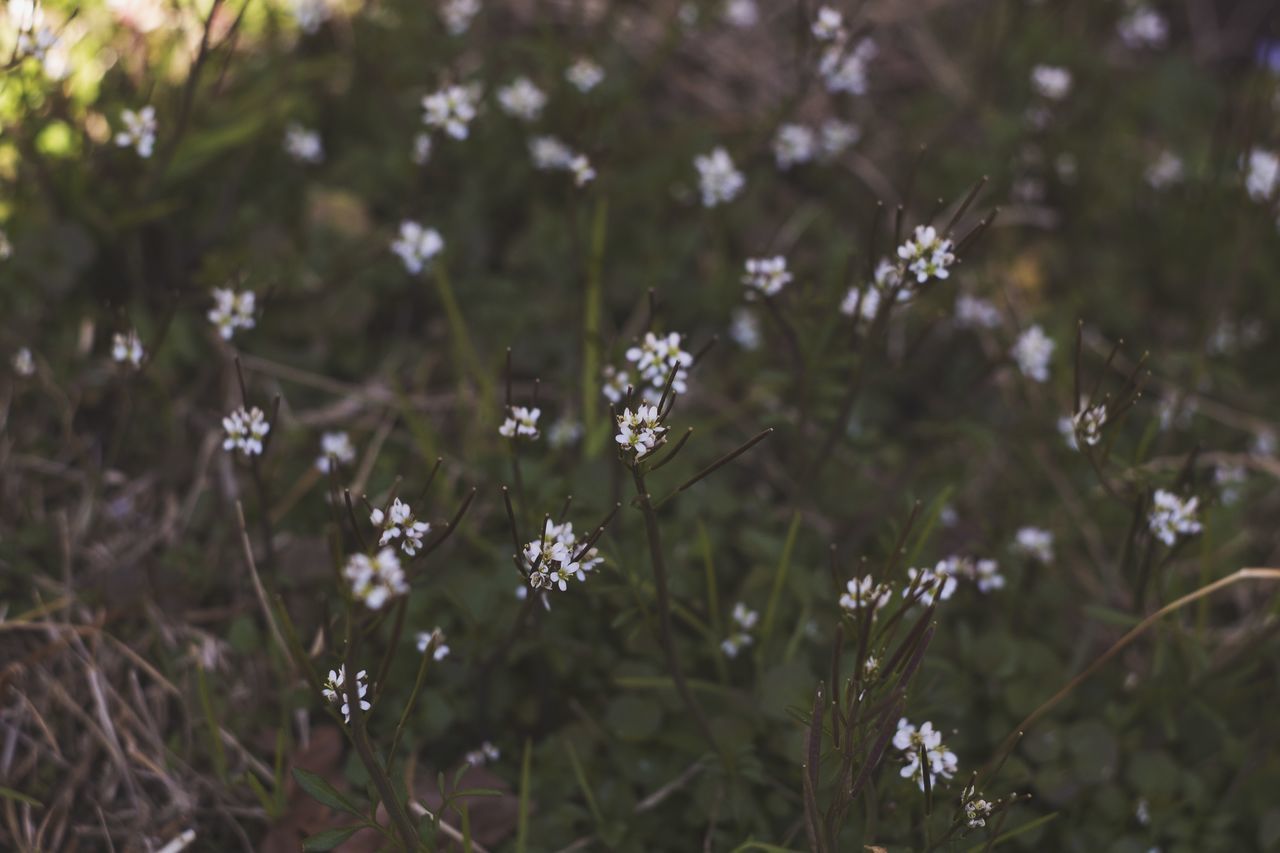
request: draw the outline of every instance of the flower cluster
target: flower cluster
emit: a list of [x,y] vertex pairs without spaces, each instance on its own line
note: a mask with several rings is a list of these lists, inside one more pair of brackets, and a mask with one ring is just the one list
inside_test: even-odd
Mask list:
[[255,325],[254,313],[256,305],[255,292],[248,290],[238,292],[228,288],[214,288],[212,292],[215,305],[207,312],[207,317],[217,328],[220,336],[225,340],[230,340],[238,329],[253,329]]
[[343,575],[349,585],[352,595],[372,610],[379,610],[391,597],[406,594],[409,589],[400,561],[393,548],[381,548],[372,558],[365,554],[355,554],[349,557],[343,569]]
[[400,540],[401,550],[409,557],[413,557],[422,546],[423,537],[430,531],[431,527],[429,523],[416,520],[409,505],[396,498],[387,510],[373,509],[370,515],[370,520],[373,525],[382,529],[379,545],[384,546],[396,539]]
[[1047,381],[1049,363],[1056,345],[1054,341],[1047,336],[1039,325],[1033,325],[1022,333],[1014,344],[1012,355],[1021,372],[1030,379],[1042,383]]
[[412,276],[421,273],[428,263],[444,249],[444,242],[439,232],[432,228],[425,227],[416,221],[406,220],[401,223],[397,239],[392,242],[391,249],[401,260],[407,270]]
[[1098,444],[1101,438],[1101,431],[1106,422],[1107,416],[1107,410],[1104,402],[1084,407],[1072,417],[1072,424],[1075,434],[1089,446],[1094,446]]
[[708,154],[695,157],[694,164],[699,176],[700,192],[703,206],[710,208],[733,200],[741,191],[745,185],[745,178],[736,168],[727,150],[722,147],[717,147]]
[[1245,167],[1245,185],[1250,198],[1256,201],[1266,201],[1271,199],[1280,185],[1280,156],[1276,152],[1255,148],[1249,152]]
[[540,435],[537,424],[541,414],[540,409],[515,406],[510,408],[509,414],[499,428],[500,435],[507,438],[525,437],[536,440]]
[[1173,547],[1179,535],[1195,535],[1201,532],[1202,526],[1197,518],[1198,506],[1198,497],[1183,499],[1168,490],[1158,489],[1153,495],[1152,506],[1148,519],[1150,530],[1165,545]]
[[786,259],[780,255],[769,258],[753,258],[746,261],[742,282],[748,289],[748,298],[758,293],[768,297],[777,294],[792,280],[793,276],[788,270]]
[[824,6],[820,8],[811,26],[811,32],[815,39],[823,45],[819,58],[818,71],[828,92],[861,95],[868,91],[867,66],[878,52],[875,43],[869,39],[863,39],[850,46],[848,32],[844,24],[843,16],[833,8]]
[[1174,153],[1168,150],[1163,150],[1157,155],[1144,172],[1145,179],[1152,188],[1159,190],[1177,183],[1183,180],[1185,172],[1185,167],[1182,159]]
[[1031,71],[1031,84],[1036,93],[1046,99],[1055,101],[1064,99],[1070,92],[1072,85],[1072,76],[1070,71],[1061,67],[1046,65],[1037,65]]
[[565,592],[569,578],[575,578],[584,582],[587,573],[603,562],[595,547],[584,548],[586,543],[578,539],[570,522],[555,524],[547,518],[541,538],[530,542],[524,546],[523,555],[528,567],[528,580],[531,588],[549,590],[556,587]]
[[974,582],[980,592],[987,593],[1003,588],[1006,582],[1005,578],[1000,574],[998,561],[992,559],[980,559],[976,560],[966,560],[961,563],[960,568],[962,573]]
[[650,453],[665,441],[667,427],[660,422],[657,406],[640,405],[634,412],[629,408],[617,416],[618,432],[615,437],[617,444],[626,452],[633,452],[636,461]]
[[734,607],[732,613],[732,618],[735,625],[734,633],[721,642],[721,649],[727,658],[735,658],[742,649],[752,644],[753,640],[750,632],[758,622],[759,614],[755,611],[750,609],[742,602],[737,602]]
[[264,449],[263,440],[270,430],[270,425],[261,409],[255,406],[247,410],[243,407],[236,409],[221,420],[226,434],[223,444],[224,450],[239,450],[246,456],[261,455]]
[[[350,711],[345,683],[345,666],[340,666],[337,671],[331,670],[323,687],[323,695],[329,702],[338,703],[345,722],[350,723]],[[368,700],[364,699],[368,690],[366,670],[360,670],[356,676],[356,684],[361,710],[367,711],[372,707]]]
[[441,130],[454,139],[462,140],[468,137],[470,124],[477,114],[478,93],[472,86],[450,85],[422,98],[422,106],[424,111],[423,122],[431,128]]
[[297,162],[314,165],[323,162],[324,156],[323,143],[318,132],[308,129],[297,123],[290,123],[286,129],[284,148],[287,154]]
[[[687,392],[687,369],[692,365],[693,356],[681,347],[682,335],[674,331],[662,336],[649,331],[638,346],[630,347],[625,354],[626,359],[635,365],[640,379],[648,383],[654,395],[661,395],[664,389],[673,364],[678,365],[671,383],[673,395]],[[627,374],[623,373],[624,381]]]
[[1168,36],[1168,22],[1161,14],[1149,6],[1140,3],[1132,8],[1130,12],[1117,23],[1117,31],[1124,44],[1131,48],[1151,48],[1163,46]]
[[847,582],[846,591],[839,599],[839,606],[848,612],[853,613],[870,609],[873,619],[877,612],[888,604],[892,596],[892,590],[887,583],[875,583],[870,575],[866,575],[860,580],[852,579]]
[[471,26],[473,20],[480,10],[480,0],[446,0],[441,8],[441,17],[449,34],[456,37],[465,34]]
[[773,149],[776,163],[780,169],[786,170],[796,165],[808,162],[816,155],[818,145],[816,135],[812,129],[806,126],[797,124],[784,124],[778,128],[773,141]]
[[11,362],[12,367],[16,374],[22,377],[31,377],[35,372],[36,368],[33,356],[30,349],[26,347],[21,347],[14,355]]
[[958,759],[942,742],[941,733],[935,730],[930,722],[926,721],[918,728],[904,717],[899,720],[897,731],[893,738],[893,744],[903,755],[905,763],[900,773],[902,777],[916,781],[920,789],[924,789],[923,768],[921,762],[922,752],[927,763],[931,786],[936,784],[938,777],[949,779],[953,777],[958,767]]
[[326,0],[294,0],[290,5],[290,9],[300,29],[308,35],[313,35],[332,17],[333,11]]
[[322,434],[321,441],[321,454],[316,458],[315,465],[316,469],[323,473],[329,473],[335,463],[340,465],[350,463],[355,458],[355,448],[346,432],[327,432]]
[[994,811],[995,804],[985,800],[980,792],[976,791],[972,784],[966,787],[961,797],[961,802],[965,816],[966,825],[970,830],[984,827]]
[[1016,533],[1014,546],[1015,550],[1033,558],[1044,564],[1052,563],[1053,557],[1053,534],[1047,530],[1030,526],[1020,528]]
[[137,111],[125,109],[121,114],[121,121],[124,126],[115,136],[115,144],[120,147],[133,147],[141,158],[149,158],[153,152],[156,138],[157,122],[154,107],[148,105]]
[[145,354],[137,332],[132,330],[127,333],[117,333],[113,334],[112,351],[112,359],[118,363],[131,365],[135,369],[140,368]]
[[478,767],[490,762],[500,759],[500,750],[489,741],[484,741],[478,749],[467,752],[464,757],[465,763],[472,767]]
[[497,92],[498,103],[504,112],[518,119],[528,122],[536,120],[541,114],[547,100],[547,95],[526,77],[521,76],[512,81],[509,85],[499,88]]
[[957,259],[953,252],[954,244],[950,239],[940,238],[933,226],[917,226],[912,237],[897,249],[897,255],[906,266],[907,271],[916,276],[916,284],[923,284],[932,278],[945,279],[950,275],[949,269]]
[[600,84],[604,78],[604,72],[600,65],[587,58],[579,58],[572,63],[566,71],[565,76],[567,81],[582,93],[587,93]]
[[630,378],[627,371],[619,370],[611,365],[606,365],[603,369],[602,374],[603,378],[602,393],[611,403],[619,403],[626,394],[630,383]]
[[530,140],[529,149],[535,168],[546,171],[568,171],[573,175],[576,186],[581,187],[594,180],[597,173],[586,155],[576,151],[554,136],[539,136]]
[[1001,315],[996,305],[985,299],[961,293],[957,298],[955,306],[955,321],[960,327],[991,329],[997,328],[1001,322]]
[[914,599],[926,607],[931,606],[935,600],[944,601],[951,598],[957,587],[956,577],[962,568],[962,560],[957,557],[950,557],[937,563],[934,569],[923,568],[919,569],[912,568],[908,570],[909,584],[903,591],[903,598]]
[[419,632],[416,637],[416,646],[419,653],[424,654],[431,648],[433,660],[440,662],[450,654],[450,648],[447,644],[447,639],[442,629],[437,626],[430,632]]

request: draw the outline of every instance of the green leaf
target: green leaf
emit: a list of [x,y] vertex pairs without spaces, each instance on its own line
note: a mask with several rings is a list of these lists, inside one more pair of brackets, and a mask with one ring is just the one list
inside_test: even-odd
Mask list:
[[294,767],[293,774],[299,785],[314,799],[334,809],[358,816],[363,816],[361,810],[352,801],[332,787],[329,783],[316,774],[301,768]]
[[358,824],[325,831],[309,837],[303,841],[302,847],[303,851],[329,851],[348,839],[356,832],[365,827],[363,824]]
[[38,800],[26,794],[4,786],[0,786],[0,797],[25,803],[39,808],[43,808],[43,804]]

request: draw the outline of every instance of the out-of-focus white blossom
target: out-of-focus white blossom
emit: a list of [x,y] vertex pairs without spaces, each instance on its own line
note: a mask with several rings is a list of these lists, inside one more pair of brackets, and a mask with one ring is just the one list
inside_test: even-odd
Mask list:
[[836,119],[830,119],[823,122],[819,129],[819,143],[822,154],[827,158],[834,158],[858,142],[861,137],[861,130],[857,125]]
[[724,9],[724,19],[731,25],[738,28],[748,28],[756,25],[759,20],[759,9],[755,0],[727,0]]
[[26,347],[22,347],[16,351],[11,361],[11,366],[16,374],[22,377],[30,377],[35,373],[36,367],[34,359],[30,349]]
[[1162,150],[1146,169],[1144,173],[1145,180],[1153,189],[1162,189],[1182,181],[1184,176],[1184,165],[1182,159],[1170,151]]
[[411,160],[415,165],[422,166],[429,162],[432,151],[432,139],[429,133],[422,132],[415,135],[412,145]]
[[348,464],[355,459],[355,449],[347,432],[323,432],[321,439],[321,452],[315,462],[316,469],[323,473],[329,473],[335,462],[340,465]]
[[324,152],[322,140],[318,132],[306,128],[295,122],[288,125],[285,136],[284,147],[289,156],[300,163],[311,164],[318,164],[324,161]]
[[856,96],[865,94],[868,88],[867,66],[878,53],[878,48],[871,39],[862,39],[850,50],[843,42],[831,44],[824,49],[820,57],[818,70],[827,90],[832,93],[843,93]]
[[[323,687],[323,695],[331,703],[339,704],[345,722],[350,723],[350,711],[347,691],[345,683],[345,667],[341,665],[337,671],[331,670]],[[360,670],[356,675],[356,687],[361,709],[366,711],[372,707],[368,700],[364,699],[368,690],[366,670]]]
[[133,147],[140,157],[149,158],[154,150],[157,127],[156,113],[154,107],[148,105],[137,111],[126,109],[121,112],[122,129],[115,134],[115,144],[119,147]]
[[509,85],[499,88],[497,92],[497,98],[500,106],[507,114],[526,122],[534,121],[540,116],[547,100],[545,93],[526,77],[521,76],[512,81]]
[[617,403],[622,400],[630,384],[630,378],[628,372],[616,368],[611,365],[606,365],[602,372],[604,381],[602,387],[602,394],[612,403]]
[[441,17],[449,34],[456,37],[466,33],[480,10],[480,0],[445,0],[441,7]]
[[1056,423],[1057,430],[1062,437],[1067,446],[1072,450],[1078,450],[1079,446],[1076,434],[1074,419],[1068,415],[1064,415],[1059,418]]
[[1170,491],[1159,489],[1153,495],[1152,506],[1148,519],[1150,530],[1165,545],[1173,547],[1179,535],[1195,535],[1201,532],[1202,526],[1197,518],[1198,506],[1198,497],[1183,499]]
[[490,762],[500,759],[500,750],[489,741],[484,741],[478,749],[467,752],[464,757],[464,762],[473,767],[478,767]]
[[221,420],[226,436],[223,442],[223,450],[239,450],[246,456],[262,455],[264,448],[264,439],[271,429],[262,410],[255,406],[247,410],[243,407],[236,409]]
[[1061,100],[1067,97],[1071,91],[1073,79],[1070,71],[1061,67],[1041,64],[1034,67],[1031,73],[1031,85],[1038,95],[1049,100]]
[[420,274],[428,263],[444,249],[444,242],[437,229],[425,227],[416,221],[406,220],[401,223],[397,239],[392,242],[391,249],[401,260],[406,270],[412,275]]
[[315,34],[332,17],[333,11],[326,0],[291,0],[290,9],[301,30],[308,35]]
[[818,11],[811,26],[811,31],[815,39],[821,42],[841,42],[846,37],[843,16],[839,11],[827,6],[821,6]]
[[721,649],[727,658],[735,658],[742,649],[752,644],[753,639],[750,633],[758,621],[759,615],[756,611],[749,609],[744,602],[736,602],[732,612],[732,617],[736,630],[721,642]]
[[588,58],[579,58],[570,65],[565,74],[567,81],[582,93],[587,93],[599,85],[604,80],[604,72],[600,65]]
[[1039,325],[1033,325],[1022,333],[1014,344],[1012,355],[1021,372],[1030,379],[1042,383],[1047,381],[1049,364],[1056,345],[1054,341],[1047,336]]
[[748,297],[758,294],[772,296],[780,292],[792,279],[792,275],[787,269],[786,259],[781,255],[767,258],[753,258],[746,261],[742,283],[748,288]]
[[421,549],[423,538],[431,529],[431,524],[416,519],[409,504],[403,502],[397,497],[386,511],[375,508],[370,515],[371,523],[382,530],[378,546],[385,546],[398,540],[402,551],[408,556],[412,557]]
[[540,409],[514,406],[509,409],[509,414],[499,428],[499,432],[503,437],[510,438],[522,437],[536,440],[540,434],[537,426],[541,413]]
[[798,124],[785,124],[780,126],[774,136],[773,149],[776,163],[780,169],[786,170],[796,165],[809,162],[815,157],[818,145],[815,133],[811,128]]
[[416,646],[419,653],[425,654],[429,648],[433,649],[432,654],[433,660],[440,662],[450,654],[450,648],[447,644],[447,639],[442,629],[437,626],[430,632],[419,632],[416,637]]
[[736,308],[731,317],[729,332],[731,339],[744,350],[753,351],[760,347],[762,339],[758,320],[753,312],[745,308]]
[[702,203],[706,207],[714,207],[732,200],[739,194],[745,185],[745,178],[736,168],[727,150],[722,147],[717,147],[708,154],[695,157],[694,164],[698,173]]
[[423,98],[422,103],[424,112],[423,121],[429,127],[443,131],[452,138],[462,140],[468,137],[470,124],[476,116],[477,93],[472,87],[459,85],[449,85]]
[[237,292],[229,288],[214,288],[212,292],[214,305],[207,313],[208,320],[213,323],[224,340],[230,340],[237,330],[254,328],[256,321],[254,315],[256,304],[256,297],[254,291],[246,290]]
[[881,296],[879,289],[872,287],[852,287],[847,291],[840,308],[841,313],[852,318],[856,313],[859,321],[870,322],[874,319],[879,309]]
[[1005,587],[1006,580],[999,571],[999,565],[996,560],[987,558],[966,563],[968,577],[973,580],[980,592],[988,593]]
[[648,331],[638,346],[630,347],[625,354],[628,361],[634,364],[641,379],[648,383],[656,400],[664,390],[673,364],[678,365],[671,383],[673,395],[687,392],[687,368],[692,365],[693,356],[682,348],[682,335],[676,332],[660,335]]
[[540,136],[532,138],[529,142],[530,155],[535,167],[541,170],[567,169],[575,156],[573,150],[558,138],[550,136]]
[[576,443],[582,438],[584,431],[582,423],[567,416],[563,416],[554,422],[548,431],[548,444],[553,448],[558,449],[571,446]]
[[963,327],[991,329],[999,327],[1001,320],[999,309],[990,301],[964,293],[957,297],[955,308],[955,317],[957,324]]
[[349,557],[343,569],[343,576],[347,581],[353,596],[371,610],[378,610],[393,597],[406,594],[409,588],[398,556],[393,547],[383,547],[372,558],[365,554],[355,554]]
[[569,171],[573,174],[575,186],[582,187],[591,182],[596,178],[596,172],[589,160],[585,155],[578,153],[570,161],[568,165]]
[[1168,35],[1168,24],[1165,18],[1149,6],[1141,3],[1132,8],[1117,24],[1117,31],[1122,41],[1130,48],[1149,48],[1160,47],[1166,42]]
[[1047,565],[1053,561],[1053,546],[1054,538],[1052,532],[1032,526],[1024,526],[1015,533],[1015,549],[1019,552],[1035,559]]
[[1228,464],[1216,467],[1214,471],[1214,483],[1219,487],[1222,504],[1229,506],[1235,504],[1239,499],[1241,492],[1241,488],[1247,479],[1247,470],[1241,465]]
[[113,361],[123,364],[127,363],[135,369],[140,368],[145,354],[140,340],[135,329],[125,333],[114,333],[111,353]]
[[1245,184],[1249,196],[1256,201],[1267,201],[1273,197],[1280,182],[1280,155],[1270,150],[1254,148],[1249,153],[1247,158]]

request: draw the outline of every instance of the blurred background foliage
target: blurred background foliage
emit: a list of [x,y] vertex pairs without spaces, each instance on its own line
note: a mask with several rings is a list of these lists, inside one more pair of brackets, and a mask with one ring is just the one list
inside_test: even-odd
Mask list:
[[[1243,188],[1249,152],[1280,146],[1275,8],[1249,0],[1153,4],[1169,25],[1163,44],[1133,47],[1117,35],[1126,2],[867,2],[840,7],[851,27],[877,43],[864,95],[830,95],[814,77],[813,3],[759,3],[750,26],[720,4],[489,0],[464,34],[450,35],[434,2],[334,2],[311,33],[298,26],[311,4],[97,0],[40,7],[57,40],[42,60],[17,50],[25,6],[8,3],[0,91],[0,223],[11,251],[0,264],[0,351],[34,353],[35,376],[5,375],[0,440],[0,611],[84,628],[85,645],[22,629],[2,632],[4,844],[23,848],[44,825],[44,849],[106,849],[98,816],[119,849],[151,849],[191,825],[197,849],[297,849],[297,838],[334,825],[306,809],[279,771],[257,779],[249,755],[269,768],[315,763],[341,788],[363,789],[359,763],[316,747],[332,734],[268,637],[242,557],[234,501],[254,519],[271,512],[278,560],[272,578],[321,670],[338,663],[322,629],[336,595],[324,533],[331,513],[314,463],[322,430],[348,430],[361,455],[344,477],[357,494],[418,496],[437,455],[445,462],[418,514],[439,524],[474,485],[476,504],[415,585],[406,620],[411,632],[442,626],[453,652],[430,672],[405,738],[422,786],[487,740],[502,753],[481,772],[504,796],[471,819],[478,841],[502,849],[731,850],[752,838],[799,850],[804,716],[829,662],[842,582],[886,560],[915,503],[911,566],[958,554],[999,559],[1006,587],[984,594],[968,582],[937,611],[938,632],[909,695],[907,716],[942,729],[961,769],[935,796],[948,803],[1018,721],[1156,606],[1242,567],[1277,565],[1276,351],[1280,302],[1276,197],[1253,199]],[[1004,823],[1010,849],[1130,851],[1272,850],[1280,845],[1276,590],[1244,584],[1159,624],[1027,734],[987,793],[1031,793]],[[770,439],[661,509],[681,659],[734,762],[716,759],[670,688],[655,632],[649,559],[596,374],[649,328],[682,332],[691,351],[718,336],[674,409],[673,430],[696,430],[680,460],[649,479],[657,497],[765,427]],[[1138,488],[1183,482],[1201,499],[1203,533],[1162,558],[1148,590],[1132,568],[1133,503],[1113,499],[1055,424],[1072,413],[1076,325],[1083,382],[1113,388],[1146,351],[1151,374],[1138,405],[1108,432],[1108,476]],[[606,565],[522,623],[500,486],[513,485],[509,443],[498,436],[508,347],[516,403],[542,406],[544,438],[521,447],[520,524],[529,531],[573,494],[570,519],[587,531],[619,500],[625,506],[600,543]],[[987,178],[965,225],[1001,209],[950,279],[932,284],[862,348],[838,305],[892,248],[896,208],[909,230]],[[888,760],[843,839],[922,850],[923,796]],[[232,359],[240,357],[254,403],[282,397],[267,456],[268,508],[221,443],[220,418],[240,402]],[[119,751],[146,753],[157,769],[128,773],[69,707],[92,707],[86,660],[111,684],[105,715],[140,718],[156,735]],[[423,96],[453,81],[480,83],[485,97],[467,140],[435,134],[427,162],[413,162]],[[861,138],[837,156],[780,170],[771,146],[781,123],[852,122]],[[699,205],[693,157],[723,144],[747,179],[740,198],[710,210]],[[258,294],[257,326],[224,343],[206,319],[211,290],[231,280]],[[589,155],[599,177],[585,188],[530,163],[529,139],[551,133]],[[411,276],[388,248],[405,218],[439,229],[447,247],[430,272]],[[418,671],[409,633],[372,715],[374,740],[385,743]],[[743,261],[783,254],[796,278],[770,308],[744,299]],[[1056,342],[1047,383],[1029,381],[1008,356],[1019,333],[1036,323]],[[533,124],[502,113],[492,93],[523,74],[550,96]],[[153,105],[159,126],[153,157],[113,144],[122,111]],[[750,647],[733,659],[720,649],[737,601],[765,615]],[[135,328],[148,355],[136,374],[109,362],[110,334]],[[323,163],[296,162],[281,143],[291,122],[319,132]],[[1050,104],[1030,83],[1037,64],[1070,69],[1070,94]],[[565,82],[565,67],[583,55],[601,64],[604,82],[585,94]],[[1027,525],[1053,533],[1053,561],[1033,561],[1013,546]],[[988,327],[957,322],[957,293],[989,300],[999,315]],[[545,428],[561,418],[586,425],[582,439],[553,448]],[[1177,179],[1154,180],[1150,169],[1166,151],[1181,163]],[[843,419],[841,403],[856,377],[861,391]]]

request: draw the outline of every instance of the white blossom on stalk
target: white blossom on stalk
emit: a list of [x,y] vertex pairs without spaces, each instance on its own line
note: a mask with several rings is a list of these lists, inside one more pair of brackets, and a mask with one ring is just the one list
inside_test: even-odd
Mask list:
[[869,609],[873,619],[877,612],[888,604],[892,596],[892,588],[886,583],[875,583],[871,575],[866,575],[860,580],[855,578],[848,581],[846,585],[846,592],[842,594],[839,603],[840,607],[851,613],[862,611]]
[[567,81],[582,93],[587,93],[600,84],[604,78],[604,72],[600,65],[587,58],[579,58],[570,65],[565,74]]
[[785,124],[780,126],[774,136],[773,145],[774,156],[778,167],[783,170],[789,169],[793,166],[809,162],[815,157],[818,146],[815,133],[811,128],[798,124]]
[[223,442],[223,450],[239,450],[246,456],[262,455],[264,448],[263,440],[270,431],[270,426],[262,410],[255,406],[247,410],[243,407],[236,409],[221,420],[226,436]]
[[933,226],[917,226],[912,237],[897,249],[897,255],[907,266],[907,270],[915,276],[917,284],[923,284],[931,278],[946,279],[950,274],[949,269],[957,260],[953,252],[954,244],[950,239],[940,238]]
[[1280,182],[1280,156],[1275,152],[1263,149],[1255,148],[1250,151],[1247,158],[1245,183],[1248,194],[1254,201],[1267,201],[1273,197]]
[[291,0],[290,9],[300,29],[308,35],[314,35],[332,16],[332,10],[328,4],[327,0]]
[[742,602],[736,602],[732,612],[732,618],[735,625],[735,631],[721,642],[721,649],[727,658],[735,658],[742,649],[752,644],[753,638],[750,633],[757,623],[759,616],[758,612],[750,609]]
[[489,741],[484,741],[480,747],[465,754],[464,759],[465,763],[473,767],[478,767],[490,762],[500,759],[500,750]]
[[554,422],[548,431],[548,444],[553,448],[557,449],[567,447],[577,443],[582,438],[584,431],[582,423],[567,416],[563,416]]
[[401,260],[407,272],[414,276],[421,273],[428,263],[444,249],[444,242],[437,229],[425,227],[416,221],[406,220],[401,222],[397,239],[392,242],[391,249]]
[[853,145],[857,143],[861,137],[861,130],[857,125],[836,119],[830,119],[823,122],[819,129],[819,142],[822,154],[827,158],[832,158],[837,156]]
[[745,271],[741,282],[747,287],[749,298],[757,294],[768,296],[776,295],[794,278],[787,268],[786,259],[782,256],[748,259],[745,263]]
[[1045,564],[1053,562],[1053,534],[1046,530],[1031,526],[1026,526],[1019,529],[1015,535],[1015,549]]
[[36,367],[33,356],[29,348],[21,347],[14,355],[11,362],[12,367],[16,374],[22,377],[31,377],[35,372]]
[[730,321],[729,334],[733,341],[744,350],[753,351],[758,349],[761,344],[761,335],[759,323],[754,313],[746,308],[739,308],[734,310]]
[[315,461],[315,466],[318,471],[328,474],[335,462],[340,465],[352,462],[355,457],[355,449],[347,432],[323,432],[321,439],[321,453]]
[[864,95],[868,88],[867,66],[879,51],[872,39],[861,39],[851,50],[847,50],[843,42],[829,45],[821,54],[818,71],[827,90],[833,94],[842,93],[853,95]]
[[380,547],[399,539],[401,550],[408,556],[413,557],[421,547],[423,538],[431,530],[431,524],[416,519],[409,505],[396,498],[385,512],[381,509],[374,508],[370,515],[371,523],[382,530],[379,542]]
[[450,648],[447,644],[445,635],[442,629],[437,626],[430,632],[419,632],[416,637],[416,646],[419,653],[425,654],[429,648],[433,648],[432,654],[433,660],[440,662],[450,654]]
[[448,33],[455,37],[465,34],[472,24],[473,20],[480,10],[480,0],[445,0],[441,8],[441,15]]
[[1059,418],[1056,423],[1057,430],[1062,437],[1067,446],[1072,450],[1079,450],[1079,444],[1076,435],[1075,424],[1073,418],[1067,414]]
[[974,786],[970,784],[962,794],[961,800],[965,816],[966,825],[970,830],[984,827],[988,818],[992,815],[995,805],[985,800],[980,792],[976,792]]
[[1163,189],[1171,185],[1182,181],[1184,176],[1184,165],[1182,159],[1170,151],[1162,150],[1146,169],[1144,173],[1145,180],[1154,189]]
[[220,336],[225,340],[230,340],[238,329],[253,329],[256,323],[254,316],[256,297],[254,291],[246,290],[238,292],[228,288],[214,288],[212,292],[214,305],[207,314],[208,319],[217,327]]
[[422,166],[429,162],[432,150],[432,139],[429,133],[422,132],[415,135],[412,145],[411,158],[411,162],[418,166]]
[[408,593],[409,589],[399,558],[392,547],[383,547],[372,558],[365,554],[355,554],[349,557],[343,569],[343,574],[348,583],[353,596],[371,610],[378,610],[391,598]]
[[568,165],[569,171],[573,174],[575,186],[580,188],[593,181],[596,177],[596,172],[586,155],[580,153],[573,156]]
[[442,130],[450,137],[460,140],[468,138],[470,122],[476,117],[477,92],[471,87],[459,85],[449,85],[423,98],[422,103],[424,111],[423,122],[431,128]]
[[718,146],[708,154],[695,157],[694,164],[699,174],[700,189],[703,206],[710,208],[730,201],[740,193],[745,184],[745,178],[736,168],[726,149]]
[[549,518],[545,521],[542,537],[526,544],[522,553],[527,566],[529,586],[536,590],[551,590],[556,588],[565,592],[568,580],[575,578],[580,581],[585,581],[587,573],[603,562],[594,546],[584,550],[586,542],[578,539],[570,522],[555,524]]
[[838,11],[828,6],[824,6],[819,8],[816,16],[811,26],[811,31],[815,39],[821,42],[836,42],[843,41],[846,36],[844,28],[843,15]]
[[1122,41],[1130,48],[1160,47],[1166,42],[1168,35],[1168,23],[1162,15],[1146,4],[1138,4],[1117,23],[1117,31]]
[[725,6],[724,13],[725,20],[731,25],[738,28],[748,28],[756,25],[759,20],[759,11],[756,0],[728,0]]
[[955,312],[956,323],[962,327],[990,329],[997,328],[1001,322],[1001,318],[999,310],[992,302],[975,296],[962,294],[956,299]]
[[285,136],[284,147],[287,154],[297,162],[314,165],[324,161],[324,152],[322,140],[318,132],[306,128],[295,122],[288,125]]
[[1070,71],[1061,67],[1041,64],[1034,67],[1031,73],[1031,84],[1038,95],[1049,100],[1062,100],[1069,94],[1072,86],[1073,79]]
[[1047,336],[1039,325],[1033,325],[1022,333],[1016,341],[1012,351],[1012,355],[1022,373],[1034,381],[1043,383],[1047,381],[1049,363],[1056,345],[1054,341]]
[[526,77],[521,76],[497,91],[497,98],[500,106],[507,114],[526,122],[534,121],[540,116],[547,100],[545,93]]
[[157,126],[155,108],[149,105],[137,111],[126,109],[121,112],[121,121],[125,128],[115,134],[115,144],[119,147],[133,147],[141,158],[150,158],[154,149]]
[[132,330],[126,333],[117,333],[113,334],[112,351],[112,359],[118,363],[127,363],[135,369],[140,368],[144,357],[144,349],[136,331]]
[[969,576],[981,592],[988,593],[1003,588],[1006,582],[1004,577],[1000,574],[998,562],[993,559],[981,559],[966,563]]
[[1106,404],[1099,403],[1092,406],[1086,406],[1073,416],[1072,423],[1075,434],[1089,446],[1096,446],[1101,439],[1101,431],[1106,422],[1107,416]]
[[1172,547],[1175,543],[1179,535],[1196,535],[1202,531],[1202,524],[1197,520],[1198,504],[1198,497],[1183,499],[1170,491],[1159,489],[1153,495],[1152,506],[1148,519],[1150,529],[1157,538],[1166,545]]
[[927,721],[917,728],[904,717],[899,720],[898,727],[892,741],[895,748],[902,753],[905,763],[899,775],[917,782],[922,791],[924,786],[921,758],[922,750],[927,763],[931,785],[936,785],[937,778],[951,779],[958,768],[958,759],[942,742],[941,734]]
[[[345,683],[345,666],[340,666],[337,671],[331,670],[323,687],[323,695],[328,701],[339,705],[345,722],[350,723],[350,711],[347,691]],[[361,709],[365,711],[370,710],[371,706],[368,700],[364,699],[368,690],[366,670],[360,670],[356,675],[356,687]]]
[[513,438],[522,437],[536,440],[540,434],[537,426],[541,413],[540,408],[531,408],[514,406],[509,409],[509,414],[499,429],[500,435],[507,438]]
[[634,363],[641,379],[648,383],[654,395],[660,396],[664,390],[673,364],[678,365],[671,383],[673,395],[687,392],[687,368],[692,365],[693,356],[681,348],[682,334],[674,332],[662,336],[649,331],[638,346],[630,347],[625,354],[628,361]]
[[931,606],[935,600],[944,601],[951,598],[957,587],[956,576],[963,562],[957,557],[950,557],[937,563],[934,569],[908,569],[909,583],[903,591],[903,597],[920,603],[926,607]]
[[657,406],[640,404],[634,412],[629,407],[617,416],[618,432],[615,436],[615,441],[624,452],[634,453],[634,459],[638,461],[664,442],[666,438],[667,427],[660,422]]
[[880,301],[880,290],[869,286],[864,288],[852,287],[848,290],[839,309],[843,315],[852,317],[856,314],[859,321],[869,322],[874,319],[879,309]]
[[604,382],[602,386],[602,394],[612,403],[619,403],[625,395],[630,384],[630,377],[626,371],[617,369],[611,365],[606,365],[603,369]]
[[558,138],[551,136],[539,136],[532,138],[529,142],[530,155],[535,167],[540,170],[547,170],[568,169],[575,155],[572,149]]

